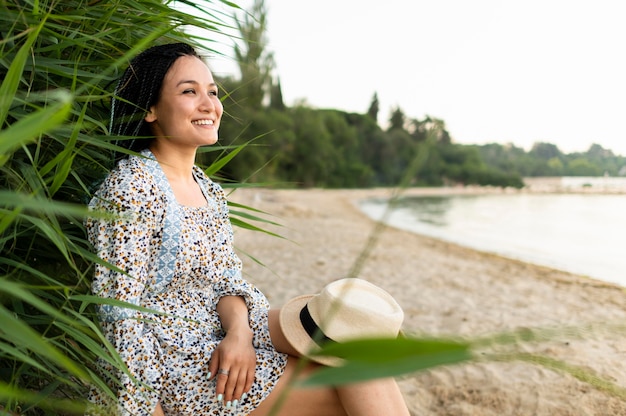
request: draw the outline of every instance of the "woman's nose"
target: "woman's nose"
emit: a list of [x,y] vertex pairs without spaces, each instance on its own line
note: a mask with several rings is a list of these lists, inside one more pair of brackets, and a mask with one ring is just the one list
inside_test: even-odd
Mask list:
[[202,99],[200,106],[200,110],[203,111],[207,112],[214,111],[216,107],[215,103],[213,101],[213,97],[212,95],[208,93],[204,93]]

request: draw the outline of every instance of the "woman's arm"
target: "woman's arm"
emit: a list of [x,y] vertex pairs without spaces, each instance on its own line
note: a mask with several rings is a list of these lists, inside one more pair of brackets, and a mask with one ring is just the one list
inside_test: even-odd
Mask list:
[[217,309],[225,336],[212,355],[209,368],[212,377],[217,377],[216,394],[224,399],[227,407],[231,404],[236,405],[236,401],[241,400],[242,394],[250,390],[255,377],[256,359],[256,354],[252,344],[253,334],[249,324],[248,311],[245,301],[239,296],[224,296],[218,302]]
[[217,304],[217,311],[220,317],[222,328],[227,334],[230,332],[240,332],[245,334],[249,334],[250,342],[252,338],[252,332],[249,324],[248,309],[242,297],[238,296],[223,296]]
[[[115,171],[108,178],[90,205],[93,210],[109,212],[108,216],[86,218],[85,225],[89,239],[96,253],[104,261],[96,263],[92,287],[93,293],[105,299],[113,299],[140,307],[149,274],[148,269],[152,252],[152,238],[156,224],[155,211],[145,209],[152,202],[148,198],[150,188],[142,175]],[[98,308],[102,332],[113,345],[130,372],[121,371],[115,375],[124,387],[117,389],[119,405],[126,412],[137,414],[147,414],[153,410],[158,401],[161,388],[161,377],[159,365],[160,347],[155,337],[144,323],[144,314],[135,309],[109,304],[105,301]],[[113,371],[107,363],[104,372]],[[144,192],[132,192],[141,188]]]

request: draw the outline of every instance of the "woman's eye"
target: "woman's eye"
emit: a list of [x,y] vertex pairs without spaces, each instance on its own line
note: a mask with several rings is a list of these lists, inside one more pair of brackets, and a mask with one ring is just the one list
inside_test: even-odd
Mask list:
[[209,93],[209,95],[218,96],[218,91],[216,90],[210,90]]
[[195,94],[195,90],[193,89],[187,89],[183,91],[183,94]]

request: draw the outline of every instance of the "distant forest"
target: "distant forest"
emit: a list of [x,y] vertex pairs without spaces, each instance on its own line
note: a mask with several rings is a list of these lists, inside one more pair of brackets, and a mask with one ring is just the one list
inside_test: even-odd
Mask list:
[[281,186],[349,188],[354,187],[392,186],[402,183],[414,186],[438,186],[452,184],[470,184],[523,187],[522,177],[549,176],[626,176],[626,158],[594,144],[586,152],[565,154],[551,143],[537,142],[529,152],[510,144],[464,145],[455,143],[446,128],[444,120],[428,117],[418,119],[409,117],[399,108],[393,109],[385,130],[378,124],[379,102],[375,93],[364,114],[348,113],[340,110],[311,108],[304,102],[288,108],[283,101],[279,77],[272,75],[275,69],[264,33],[268,15],[263,0],[256,0],[250,14],[239,20],[239,29],[243,43],[235,47],[234,52],[242,76],[217,79],[225,93],[225,116],[220,128],[220,146],[205,150],[203,162],[210,163],[233,151],[240,151],[220,172],[222,181],[268,183]]

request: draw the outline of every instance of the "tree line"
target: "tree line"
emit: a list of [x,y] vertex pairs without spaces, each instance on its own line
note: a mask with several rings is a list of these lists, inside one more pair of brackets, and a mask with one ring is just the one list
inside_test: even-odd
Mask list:
[[626,158],[618,156],[596,144],[584,153],[563,154],[554,144],[538,142],[528,151],[510,144],[464,145],[454,143],[443,120],[430,117],[420,119],[408,117],[400,107],[393,109],[385,130],[378,124],[379,102],[375,92],[366,112],[361,114],[332,109],[315,109],[302,102],[288,108],[283,101],[279,77],[273,76],[274,64],[265,34],[267,11],[263,0],[255,0],[251,13],[239,20],[238,27],[242,43],[235,47],[234,54],[239,65],[240,77],[217,78],[226,94],[224,101],[226,115],[220,129],[220,146],[207,152],[204,161],[209,164],[217,156],[236,149],[240,152],[220,172],[223,181],[267,183],[298,187],[327,187],[338,188],[394,186],[402,182],[414,186],[439,186],[453,184],[523,187],[523,177],[542,176],[573,176],[626,175]]

